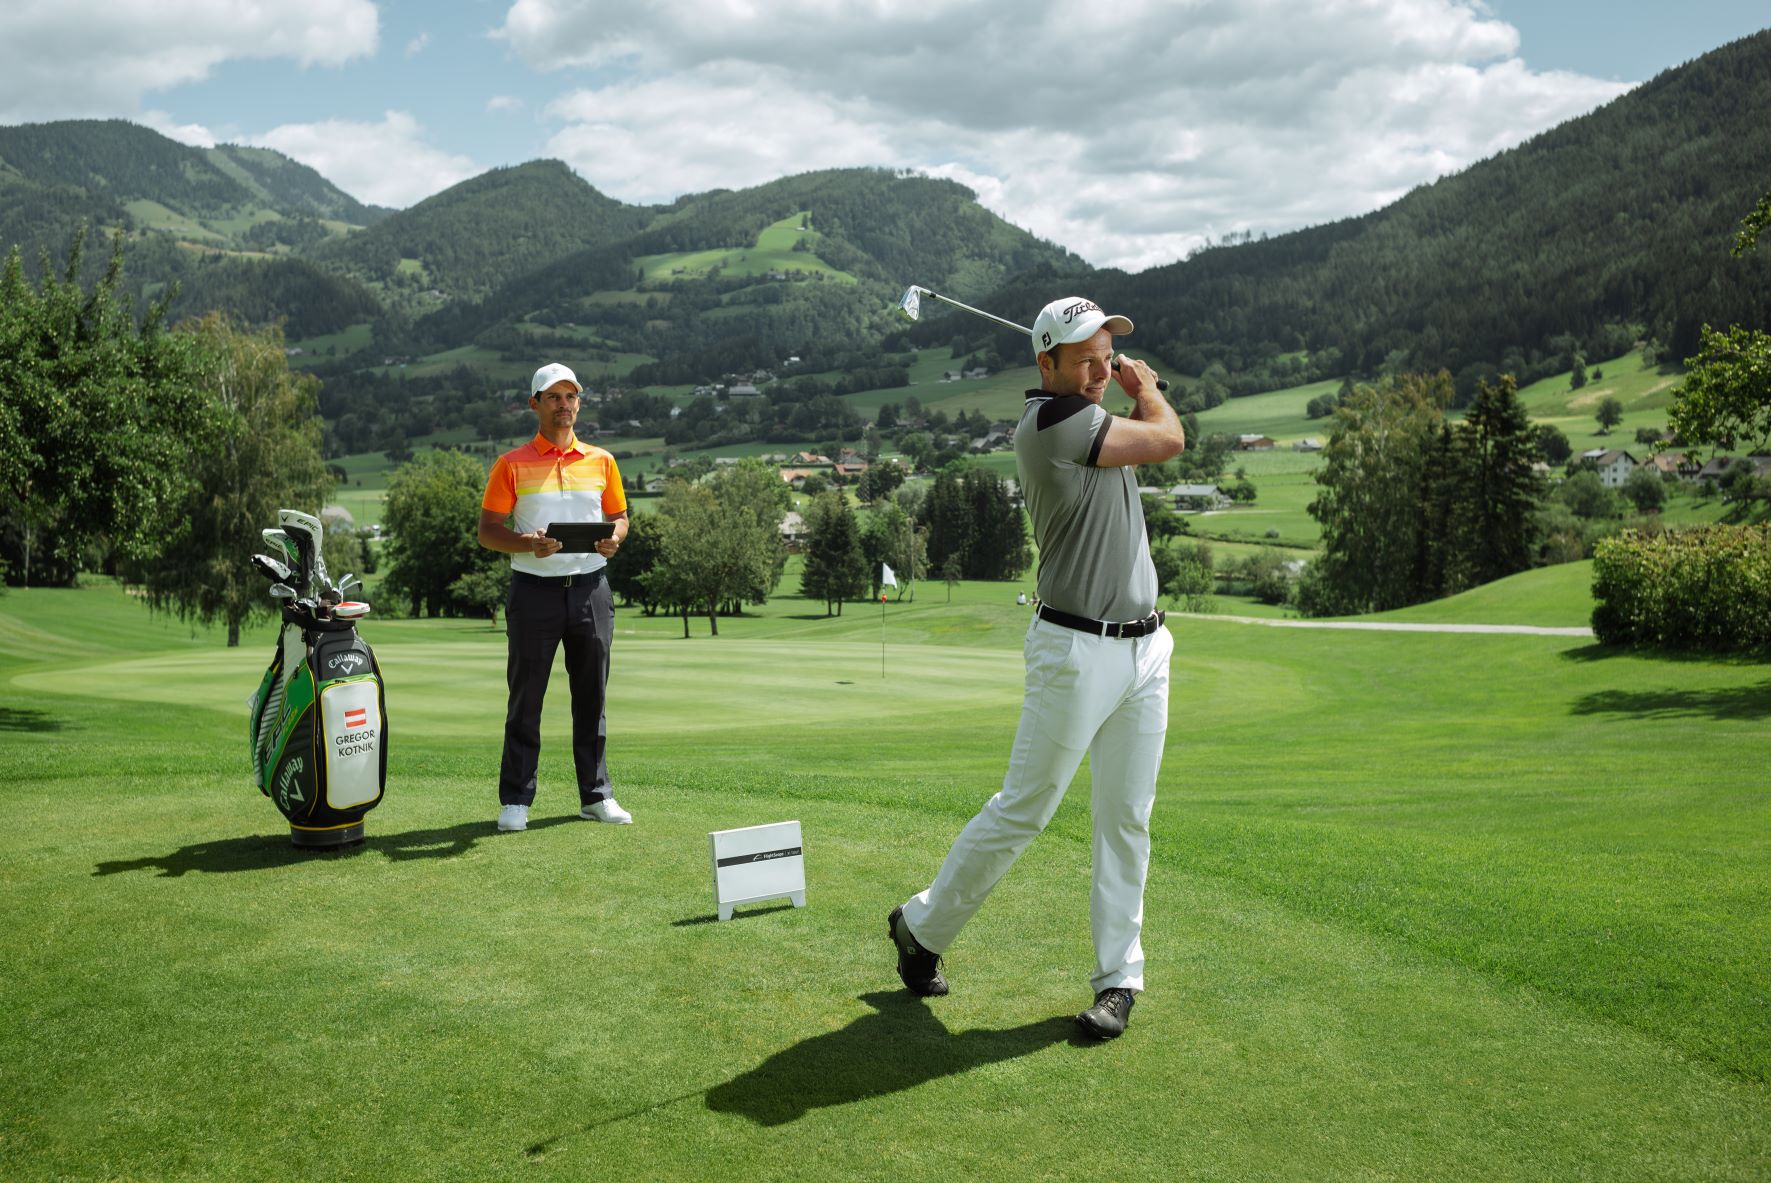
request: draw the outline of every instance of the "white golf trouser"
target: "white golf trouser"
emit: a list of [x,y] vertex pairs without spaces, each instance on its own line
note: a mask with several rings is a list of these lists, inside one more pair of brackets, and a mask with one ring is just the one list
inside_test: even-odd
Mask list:
[[1165,627],[1142,639],[1105,639],[1034,617],[1025,642],[1026,682],[1024,702],[1004,784],[960,833],[932,884],[904,905],[904,920],[919,942],[931,952],[944,952],[1026,846],[1049,822],[1086,753],[1090,756],[1093,830],[1091,920],[1096,955],[1093,990],[1120,987],[1142,991],[1144,961],[1140,938],[1150,846],[1149,824],[1167,725],[1168,671],[1174,640]]

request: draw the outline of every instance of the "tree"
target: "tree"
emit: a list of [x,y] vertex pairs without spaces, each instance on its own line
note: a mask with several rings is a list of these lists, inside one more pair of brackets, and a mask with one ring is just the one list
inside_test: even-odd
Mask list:
[[1172,499],[1165,494],[1142,495],[1141,500],[1147,535],[1153,547],[1175,536],[1187,533],[1190,527],[1186,519],[1172,509]]
[[1014,580],[1024,572],[1030,562],[1025,516],[1013,505],[1004,479],[993,470],[977,467],[967,470],[962,483],[962,490],[970,516],[971,544],[965,552],[966,578],[990,580]]
[[1329,615],[1375,611],[1409,604],[1417,598],[1422,547],[1420,506],[1428,444],[1437,435],[1453,391],[1450,374],[1443,371],[1434,376],[1402,375],[1383,388],[1358,387],[1345,406],[1339,409],[1315,479],[1322,489],[1307,509],[1322,525],[1322,552],[1299,591],[1299,602],[1306,615]]
[[485,612],[496,628],[498,609],[505,602],[511,581],[508,572],[495,565],[483,565],[457,579],[450,585],[449,592],[457,603]]
[[959,585],[963,578],[963,564],[959,556],[955,555],[950,557],[940,568],[940,575],[947,588],[947,603],[951,604],[951,597],[953,588]]
[[814,499],[807,516],[808,532],[801,592],[809,598],[825,600],[827,615],[840,615],[843,600],[860,598],[867,593],[869,582],[868,562],[863,552],[859,528],[855,516],[840,491],[832,490]]
[[122,287],[123,236],[114,237],[109,263],[89,295],[80,280],[86,239],[83,225],[73,236],[61,278],[53,276],[46,257],[41,289],[26,281],[16,246],[0,268],[0,516],[4,558],[15,562],[25,583],[71,582],[89,548],[101,548],[125,559],[145,559],[155,554],[195,478],[190,470],[191,440],[212,411],[202,385],[200,356],[193,336],[163,329],[164,303],[152,304],[138,326]]
[[1600,434],[1606,434],[1622,420],[1624,411],[1621,401],[1614,396],[1607,396],[1600,401],[1595,413],[1595,417],[1600,426]]
[[646,615],[654,615],[658,604],[646,586],[646,577],[655,566],[662,552],[663,528],[657,514],[630,514],[629,530],[619,550],[617,560],[609,564],[606,571],[612,594],[619,596],[624,604],[639,604]]
[[949,465],[938,472],[927,494],[923,517],[928,526],[929,563],[938,570],[944,571],[948,562],[957,559],[963,572],[972,540],[972,522],[970,509],[962,487],[963,466]]
[[1542,483],[1532,468],[1539,456],[1533,431],[1511,375],[1504,375],[1494,387],[1482,382],[1463,422],[1453,432],[1449,469],[1451,500],[1441,586],[1423,588],[1430,595],[1450,594],[1530,568],[1536,547],[1534,511],[1543,494]]
[[906,480],[904,470],[897,463],[878,463],[870,466],[860,477],[857,488],[857,495],[864,502],[875,502],[889,497]]
[[1588,378],[1585,365],[1585,358],[1580,352],[1573,353],[1570,383],[1570,389],[1581,389],[1587,384]]
[[1165,579],[1162,567],[1158,568],[1159,585],[1169,594],[1179,600],[1185,611],[1201,612],[1210,610],[1215,584],[1212,553],[1208,544],[1202,543],[1161,548],[1162,552],[1170,557],[1173,564]]
[[1538,424],[1534,429],[1535,440],[1540,453],[1547,462],[1553,465],[1564,464],[1573,454],[1572,445],[1565,433],[1553,424]]
[[736,613],[744,602],[763,602],[774,591],[785,561],[785,549],[778,530],[790,495],[774,470],[753,459],[721,470],[704,483],[671,482],[658,512],[662,529],[658,560],[642,580],[648,595],[683,615],[686,638],[690,611],[705,611],[712,635],[718,636],[717,615],[723,610]]
[[1615,494],[1604,485],[1597,472],[1584,470],[1571,475],[1557,489],[1556,496],[1578,517],[1590,520],[1617,516],[1618,508]]
[[384,517],[388,572],[383,585],[389,595],[407,600],[411,616],[450,614],[462,607],[450,589],[457,580],[497,557],[477,542],[477,522],[488,473],[479,460],[457,451],[430,451],[399,467],[389,478]]
[[1720,332],[1703,325],[1699,352],[1686,361],[1688,372],[1685,381],[1675,390],[1669,412],[1669,428],[1686,445],[1710,445],[1728,450],[1745,444],[1759,451],[1771,444],[1771,333],[1735,326]]
[[[316,408],[317,381],[289,372],[280,330],[254,335],[236,332],[218,314],[210,314],[191,331],[202,359],[203,384],[212,400],[211,411],[194,425],[184,466],[196,483],[172,516],[157,554],[135,567],[151,607],[208,624],[220,619],[226,626],[228,647],[238,646],[243,622],[271,610],[262,577],[248,565],[247,557],[263,548],[260,530],[276,523],[278,510],[286,507],[318,512],[332,481],[321,456],[321,427]],[[339,577],[357,568],[327,563],[330,572]]]
[[1646,465],[1634,469],[1625,480],[1621,490],[1624,497],[1634,504],[1640,513],[1657,512],[1664,504],[1667,496],[1665,484],[1652,467]]
[[1767,225],[1771,225],[1771,191],[1768,191],[1759,201],[1754,209],[1742,221],[1742,228],[1738,234],[1731,252],[1734,256],[1741,256],[1756,249],[1759,234]]
[[897,578],[900,598],[916,580],[927,576],[926,533],[916,529],[911,519],[898,504],[889,502],[867,516],[861,531],[862,550],[871,574],[871,590],[875,597],[882,591],[883,565],[891,565]]

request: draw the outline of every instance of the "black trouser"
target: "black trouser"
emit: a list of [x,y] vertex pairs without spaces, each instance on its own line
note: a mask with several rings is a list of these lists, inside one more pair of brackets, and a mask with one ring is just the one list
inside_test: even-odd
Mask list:
[[563,639],[571,699],[574,761],[581,805],[612,797],[605,757],[606,727],[604,704],[613,620],[612,595],[601,571],[566,581],[539,582],[514,571],[507,607],[509,697],[499,783],[500,804],[531,805],[536,795],[542,707],[556,651]]

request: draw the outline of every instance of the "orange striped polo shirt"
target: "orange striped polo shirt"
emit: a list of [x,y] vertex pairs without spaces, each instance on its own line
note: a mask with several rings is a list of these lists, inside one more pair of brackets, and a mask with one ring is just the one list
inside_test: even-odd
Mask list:
[[[628,509],[615,458],[606,450],[580,442],[575,435],[563,450],[538,433],[531,442],[498,456],[492,467],[481,507],[510,516],[512,528],[521,534],[539,530],[554,522],[598,522]],[[527,551],[511,556],[514,569],[548,577],[594,572],[607,564],[605,558],[593,551],[585,553],[558,553],[542,559]]]

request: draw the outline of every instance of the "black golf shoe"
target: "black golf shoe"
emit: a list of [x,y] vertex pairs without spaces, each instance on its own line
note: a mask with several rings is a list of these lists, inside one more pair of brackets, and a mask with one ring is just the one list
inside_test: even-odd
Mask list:
[[1075,1016],[1077,1022],[1089,1036],[1099,1039],[1112,1039],[1123,1033],[1126,1028],[1135,997],[1134,992],[1126,988],[1112,987],[1100,991],[1096,996],[1094,1005]]
[[897,972],[905,987],[913,993],[924,997],[947,995],[949,986],[941,973],[941,958],[922,947],[902,920],[903,910],[901,906],[892,911],[888,918],[889,934],[897,950]]

